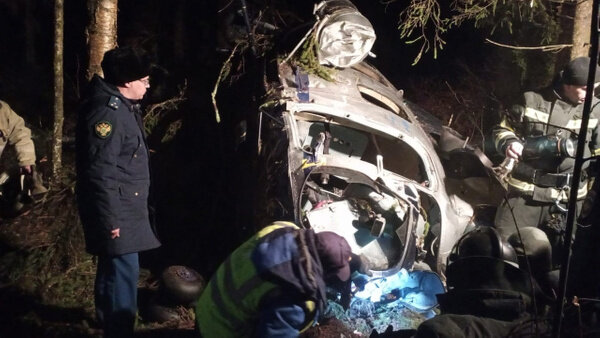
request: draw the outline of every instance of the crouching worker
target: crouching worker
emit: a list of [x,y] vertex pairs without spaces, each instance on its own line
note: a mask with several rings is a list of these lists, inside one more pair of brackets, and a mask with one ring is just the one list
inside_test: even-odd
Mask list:
[[296,337],[301,332],[316,323],[326,304],[325,286],[344,285],[349,279],[351,273],[350,268],[351,248],[344,238],[332,232],[315,232],[311,230],[301,229],[289,222],[277,222],[264,228],[235,250],[221,265],[211,279],[196,305],[196,323],[202,337],[206,338],[245,337]]
[[16,153],[18,163],[21,173],[32,174],[32,168],[35,164],[36,158],[34,144],[31,138],[31,130],[25,126],[24,119],[18,115],[6,102],[0,101],[0,154],[2,153],[6,145],[14,146]]
[[[527,271],[519,267],[519,259],[517,253],[510,243],[504,240],[494,228],[489,226],[480,226],[462,236],[455,245],[449,256],[446,270],[448,293],[437,295],[440,306],[441,314],[425,321],[418,327],[415,338],[449,338],[460,337],[471,338],[486,337],[543,337],[550,332],[537,312],[556,301],[546,295]],[[550,264],[549,256],[546,263]]]
[[0,155],[4,152],[5,147],[9,146],[13,147],[15,152],[20,175],[25,175],[26,185],[22,190],[27,189],[27,193],[34,195],[40,195],[46,193],[47,189],[43,186],[41,177],[35,168],[36,157],[34,143],[31,136],[31,131],[25,124],[24,119],[20,116],[4,101],[0,101]]

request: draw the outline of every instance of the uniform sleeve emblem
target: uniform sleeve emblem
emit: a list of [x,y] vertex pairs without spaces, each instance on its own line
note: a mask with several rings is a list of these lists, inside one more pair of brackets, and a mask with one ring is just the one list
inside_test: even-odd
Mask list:
[[95,132],[97,136],[101,138],[105,138],[109,136],[111,134],[112,130],[112,126],[109,122],[105,121],[100,121],[95,124]]

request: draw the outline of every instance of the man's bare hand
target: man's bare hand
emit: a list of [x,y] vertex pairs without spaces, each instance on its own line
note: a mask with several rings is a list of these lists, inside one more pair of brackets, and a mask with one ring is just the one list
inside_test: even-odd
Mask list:
[[116,239],[114,238],[120,237],[120,228],[116,228],[116,229],[111,230],[111,239]]
[[31,165],[25,165],[27,166],[22,166],[20,169],[20,173],[23,174],[31,174],[32,172],[32,170]]
[[522,154],[523,149],[523,145],[519,142],[514,142],[510,143],[508,147],[506,149],[506,156],[507,158],[518,159]]

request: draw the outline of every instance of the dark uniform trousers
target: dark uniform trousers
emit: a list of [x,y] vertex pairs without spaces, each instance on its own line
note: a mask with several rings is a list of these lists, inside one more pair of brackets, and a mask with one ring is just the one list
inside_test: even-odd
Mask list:
[[[97,269],[97,273],[95,283],[95,296],[96,312],[97,318],[102,322],[105,337],[132,337],[137,307],[137,286],[139,275],[138,253],[131,253],[117,256],[112,256],[102,255],[98,256]],[[111,318],[104,318],[107,314]]]
[[[539,228],[545,232],[552,247],[552,262],[555,267],[561,262],[564,230],[566,223],[566,214],[558,208],[555,204],[551,203],[535,201],[527,196],[517,195],[510,197],[502,202],[496,214],[494,223],[502,238],[506,240],[510,235],[516,232],[518,228],[531,227],[535,227]],[[583,200],[577,202],[576,214],[579,214]],[[535,252],[541,248],[529,248],[528,251]],[[563,202],[559,205],[563,208],[567,207]]]

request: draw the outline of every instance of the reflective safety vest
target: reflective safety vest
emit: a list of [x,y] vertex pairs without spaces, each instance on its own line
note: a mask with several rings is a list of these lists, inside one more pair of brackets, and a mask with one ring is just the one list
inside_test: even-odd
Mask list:
[[[268,234],[276,230],[288,227],[299,229],[295,224],[287,222],[277,222],[264,228],[235,250],[221,265],[213,276],[197,302],[195,310],[197,324],[201,334],[206,338],[249,337],[253,334],[258,318],[262,301],[271,295],[279,293],[280,289],[278,285],[263,279],[258,276],[256,268],[251,259],[252,254],[254,250]],[[315,305],[314,301],[307,301],[304,305],[307,320],[306,325],[301,331],[305,330],[312,325],[316,316]]]

